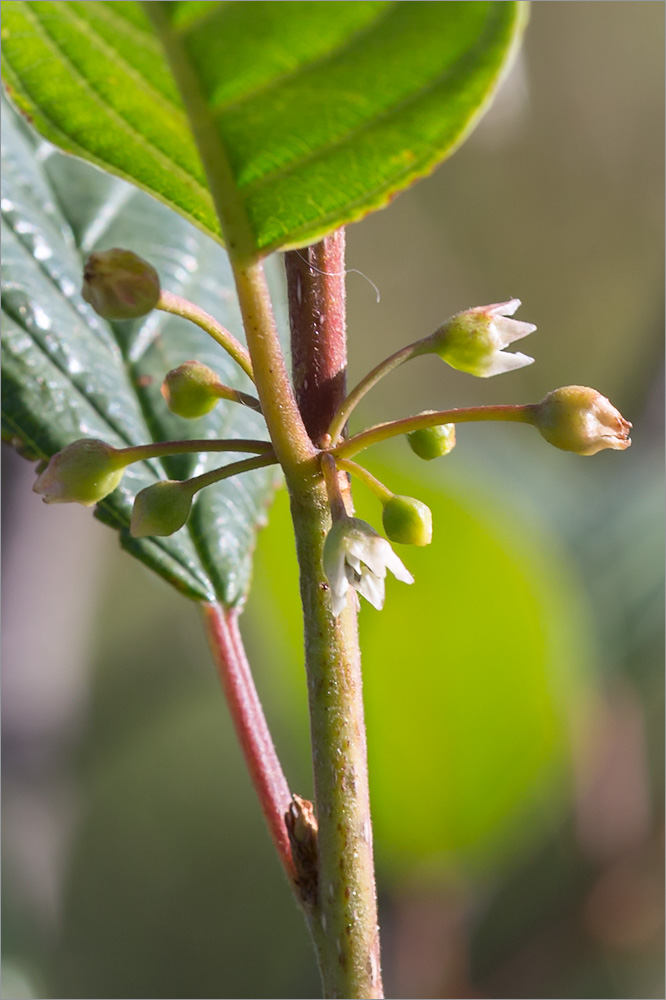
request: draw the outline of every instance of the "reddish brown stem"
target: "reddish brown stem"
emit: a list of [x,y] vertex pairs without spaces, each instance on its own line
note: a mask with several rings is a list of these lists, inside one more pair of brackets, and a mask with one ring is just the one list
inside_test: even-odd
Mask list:
[[346,343],[345,229],[340,229],[315,245],[287,252],[285,256],[290,315],[292,331],[307,331],[307,336],[292,336],[292,366],[294,387],[301,415],[313,443],[319,444],[333,417],[345,399],[347,354]]
[[277,756],[246,656],[238,625],[238,611],[225,609],[213,603],[202,606],[208,638],[229,708],[251,778],[256,791],[273,841],[290,883],[294,885],[297,879],[285,819],[292,804],[292,796]]

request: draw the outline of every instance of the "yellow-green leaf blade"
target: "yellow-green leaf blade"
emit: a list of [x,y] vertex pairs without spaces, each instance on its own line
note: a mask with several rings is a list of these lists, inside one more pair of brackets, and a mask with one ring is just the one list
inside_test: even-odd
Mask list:
[[160,36],[186,72],[177,74],[189,108],[195,98],[216,151],[204,153],[209,182],[228,211],[227,234],[252,255],[304,244],[387,203],[394,194],[431,170],[463,140],[487,104],[517,44],[524,19],[524,4],[513,2],[430,2],[152,3],[144,6],[131,2],[14,2],[5,5],[4,42],[5,77],[18,104],[51,141],[140,185],[219,239],[220,233],[204,171],[164,56],[148,21],[161,19]]

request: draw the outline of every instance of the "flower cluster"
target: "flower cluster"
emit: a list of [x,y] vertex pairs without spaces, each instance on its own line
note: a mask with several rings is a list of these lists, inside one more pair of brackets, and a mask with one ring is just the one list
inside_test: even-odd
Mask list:
[[[383,608],[387,572],[406,584],[414,583],[412,575],[392,549],[391,543],[425,546],[432,541],[432,513],[420,499],[395,494],[350,457],[373,443],[404,433],[413,452],[426,462],[449,454],[456,444],[456,424],[468,420],[512,420],[533,424],[550,444],[567,451],[590,456],[604,449],[623,450],[630,446],[630,424],[604,396],[589,387],[569,386],[552,391],[539,403],[519,406],[491,406],[422,412],[416,416],[382,424],[345,439],[342,429],[354,407],[373,384],[403,361],[423,353],[436,353],[455,369],[485,378],[532,364],[533,358],[504,349],[535,331],[535,325],[513,319],[521,301],[513,299],[456,313],[428,337],[402,349],[372,370],[349,395],[334,417],[321,454],[321,467],[327,487],[333,522],[323,545],[323,571],[329,584],[332,613],[337,617],[346,606],[349,589],[355,590],[377,609]],[[171,441],[118,449],[96,438],[75,441],[53,456],[40,472],[33,489],[48,503],[76,502],[88,507],[100,502],[118,487],[127,464],[189,451],[245,451],[256,455],[186,481],[162,480],[142,490],[135,498],[129,531],[136,537],[173,534],[187,522],[196,492],[223,479],[276,461],[270,441]],[[245,348],[212,318],[193,305],[162,290],[156,269],[132,252],[116,248],[89,256],[84,270],[83,296],[103,318],[115,320],[133,319],[157,308],[187,317],[203,328],[233,357],[248,377],[253,378],[252,362]],[[210,412],[222,399],[261,410],[260,400],[222,384],[214,370],[193,359],[167,372],[161,392],[172,413],[194,420]],[[361,478],[382,502],[385,539],[366,522],[348,515],[340,492],[339,473],[346,471]]]

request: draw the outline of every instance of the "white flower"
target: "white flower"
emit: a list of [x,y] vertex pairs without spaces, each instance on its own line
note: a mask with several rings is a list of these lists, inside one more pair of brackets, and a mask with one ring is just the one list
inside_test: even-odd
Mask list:
[[414,582],[412,576],[392,549],[390,543],[382,537],[368,524],[360,519],[345,517],[335,521],[325,540],[323,555],[323,567],[331,589],[333,613],[337,617],[345,607],[347,594],[350,584],[378,610],[382,610],[385,594],[385,579],[388,568],[399,581],[410,584]]
[[457,369],[481,377],[488,377],[531,364],[535,359],[520,353],[504,353],[504,348],[510,344],[525,337],[536,330],[536,325],[511,319],[521,303],[517,298],[505,302],[476,307],[452,316],[433,336],[434,349],[448,364]]

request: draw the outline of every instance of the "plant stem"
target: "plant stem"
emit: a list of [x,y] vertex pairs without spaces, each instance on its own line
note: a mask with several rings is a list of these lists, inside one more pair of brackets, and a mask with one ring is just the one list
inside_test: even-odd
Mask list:
[[483,406],[436,411],[417,415],[399,420],[376,425],[346,440],[330,451],[335,458],[347,458],[372,445],[399,435],[406,434],[419,429],[450,423],[488,421],[506,421],[528,423],[534,423],[534,404],[516,405],[501,405]]
[[425,338],[401,349],[380,363],[366,375],[350,393],[334,415],[328,431],[334,445],[342,432],[344,426],[353,411],[363,397],[378,381],[397,367],[424,352],[424,345],[431,342],[431,338]]
[[156,309],[187,319],[196,324],[213,338],[239,365],[248,376],[253,380],[253,373],[251,360],[248,352],[237,339],[212,316],[191,302],[171,292],[162,290]]
[[384,504],[395,495],[390,490],[366,469],[358,464],[348,459],[338,458],[335,462],[337,467],[359,478],[378,498]]
[[237,622],[238,613],[235,609],[226,610],[216,604],[203,605],[204,621],[210,645],[244,757],[275,847],[290,883],[294,886],[296,874],[284,818],[292,803],[292,796],[278,759],[246,657]]
[[238,474],[274,464],[277,461],[273,453],[235,462],[184,481],[183,486],[187,485],[192,494],[206,487]]
[[260,403],[277,458],[282,466],[290,488],[308,484],[317,473],[315,458],[316,453],[302,420],[287,371],[276,326],[269,293],[261,261],[242,263],[232,260],[235,280]]
[[[364,718],[356,600],[349,601],[339,618],[334,617],[322,562],[324,540],[332,522],[325,485],[320,475],[304,488],[291,484],[291,508],[296,537],[304,620],[306,665],[308,682],[319,855],[318,892],[309,920],[327,997],[354,998],[382,997]],[[344,388],[345,351],[344,346],[344,267],[341,238],[329,237],[305,259],[337,262],[335,267],[300,268],[290,257],[293,292],[289,300],[297,306],[291,314],[292,356],[299,360],[294,372],[296,396],[306,401],[308,426],[316,430],[327,427]],[[312,311],[299,307],[295,275],[300,276],[302,301],[316,303],[319,314],[315,331],[311,327]],[[309,392],[317,380],[335,390],[317,395]],[[346,475],[340,484],[351,504]],[[319,351],[312,350],[311,340],[318,342]]]
[[292,338],[292,370],[297,402],[307,430],[313,442],[319,445],[330,424],[330,414],[336,412],[345,399],[347,358],[346,339],[346,287],[344,278],[345,266],[345,230],[341,229],[321,242],[301,250],[289,251],[285,255],[289,307],[292,329],[308,330],[308,336]]
[[145,445],[133,446],[117,450],[118,467],[123,467],[138,461],[186,453],[209,452],[243,452],[263,454],[270,454],[273,450],[270,442],[250,439],[191,439],[178,441],[154,442]]

